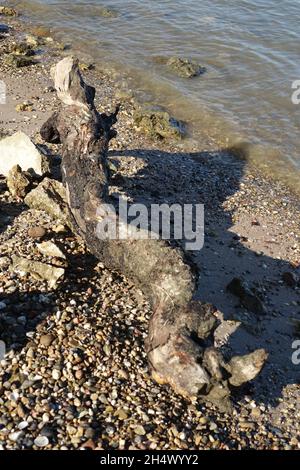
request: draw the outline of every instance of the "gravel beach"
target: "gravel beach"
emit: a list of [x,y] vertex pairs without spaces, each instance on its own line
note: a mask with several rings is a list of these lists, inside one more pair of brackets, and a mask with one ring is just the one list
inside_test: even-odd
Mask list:
[[[245,161],[239,160],[209,140],[191,144],[188,153],[184,140],[154,138],[141,132],[134,119],[138,105],[129,89],[125,89],[115,75],[101,69],[101,63],[90,67],[82,56],[82,68],[86,81],[97,88],[97,105],[104,111],[109,111],[120,101],[122,106],[117,126],[118,136],[111,144],[109,158],[114,168],[110,193],[124,195],[129,201],[151,203],[201,203],[205,205],[205,242],[202,250],[193,253],[193,260],[199,268],[199,300],[212,303],[216,308],[220,324],[214,341],[224,352],[247,353],[257,348],[265,348],[269,355],[266,366],[255,381],[245,386],[234,395],[233,413],[223,413],[213,406],[201,403],[191,404],[167,387],[156,384],[150,377],[144,347],[150,311],[147,301],[134,285],[117,273],[108,271],[61,221],[50,218],[45,212],[32,209],[8,190],[6,178],[0,178],[0,340],[6,344],[6,356],[0,360],[0,449],[300,449],[300,365],[292,362],[293,342],[300,338],[300,229],[300,200],[279,182],[271,180]],[[7,33],[0,25],[0,78],[7,84],[7,103],[0,106],[0,133],[3,137],[22,130],[37,144],[42,144],[39,128],[59,105],[50,77],[50,67],[70,53],[46,31],[31,30],[17,19],[0,16],[1,22],[12,27]],[[50,288],[48,280],[16,271],[11,267],[14,255],[63,270],[63,274]],[[7,59],[13,44],[25,41],[29,33],[32,38],[43,36],[38,53],[34,58],[39,63],[18,68]],[[226,288],[234,278],[246,281],[264,307],[262,315],[253,314],[245,303]],[[59,146],[49,145],[53,163],[52,177],[59,179]],[[62,256],[53,256],[39,245],[50,241],[62,251]]]

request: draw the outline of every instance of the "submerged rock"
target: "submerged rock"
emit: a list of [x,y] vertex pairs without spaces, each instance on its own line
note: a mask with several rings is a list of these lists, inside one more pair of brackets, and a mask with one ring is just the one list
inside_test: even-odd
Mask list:
[[118,16],[118,12],[116,10],[106,7],[101,7],[99,10],[99,15],[103,17],[110,18],[116,18]]
[[32,183],[32,177],[27,173],[23,172],[19,165],[15,165],[9,172],[7,179],[7,185],[10,192],[12,196],[17,197],[23,199],[29,191]]
[[188,59],[173,57],[167,61],[167,66],[179,76],[183,78],[190,78],[198,76],[202,74],[206,71],[205,67],[200,66],[197,62]]
[[10,267],[11,271],[16,272],[22,275],[29,274],[35,279],[40,280],[46,280],[50,288],[55,288],[59,279],[63,278],[65,271],[62,267],[56,267],[48,264],[35,261],[15,255],[12,255],[12,264]]
[[49,162],[47,156],[38,149],[38,148],[24,132],[18,132],[10,136],[5,138],[0,141],[0,173],[4,176],[8,176],[9,172],[14,166],[19,165],[23,171],[31,170],[36,174],[41,176],[49,171]]
[[72,225],[70,213],[66,197],[66,191],[62,183],[48,178],[45,178],[39,185],[26,196],[25,202],[29,207],[40,210],[43,210],[55,219],[59,219],[62,223],[72,229]]
[[183,123],[171,117],[168,112],[160,110],[142,110],[136,113],[134,120],[135,124],[140,132],[144,133],[156,138],[171,139],[179,139],[183,137],[185,133],[185,129]]
[[227,290],[240,299],[242,305],[247,309],[254,313],[261,314],[266,314],[266,309],[262,302],[259,298],[249,287],[247,283],[243,280],[238,278],[234,278],[227,286]]

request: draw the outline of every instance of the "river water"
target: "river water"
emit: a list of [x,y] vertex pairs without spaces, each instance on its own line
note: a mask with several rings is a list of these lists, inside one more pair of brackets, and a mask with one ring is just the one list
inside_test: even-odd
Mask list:
[[[112,65],[130,77],[131,85],[146,100],[153,100],[169,108],[175,117],[185,120],[189,125],[191,139],[199,140],[206,136],[212,137],[218,146],[238,145],[246,154],[269,172],[281,177],[300,192],[300,157],[299,153],[300,121],[300,106],[292,103],[292,83],[300,79],[300,0],[92,0],[26,0],[16,3],[32,21],[49,26],[55,30],[62,40],[70,41],[79,49],[87,52],[97,61]],[[163,60],[171,56],[186,57],[196,60],[207,69],[206,73],[194,79],[180,78],[173,74],[165,64]],[[114,13],[111,18],[103,15],[103,8],[110,8]]]

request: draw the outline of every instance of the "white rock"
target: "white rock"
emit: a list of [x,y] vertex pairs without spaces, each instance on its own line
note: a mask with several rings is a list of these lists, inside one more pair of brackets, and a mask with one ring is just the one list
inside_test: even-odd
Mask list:
[[19,394],[17,390],[14,390],[10,395],[10,399],[13,401],[17,402],[19,398]]
[[46,241],[37,245],[37,248],[40,253],[46,256],[60,258],[65,260],[66,258],[64,254],[57,245],[50,241]]
[[39,436],[34,440],[34,444],[38,447],[46,447],[49,443],[49,439],[45,436]]
[[23,421],[19,423],[18,428],[20,430],[22,430],[28,427],[29,425],[30,424],[26,421]]
[[33,169],[38,175],[42,175],[44,173],[43,168],[45,157],[26,134],[22,132],[18,132],[10,136],[0,140],[0,174],[7,176],[9,172],[15,165],[19,165],[23,171]]
[[61,374],[59,370],[55,369],[53,369],[52,374],[52,378],[55,380],[59,380],[59,379],[61,376]]
[[16,442],[23,433],[22,431],[16,431],[9,434],[9,439],[14,442]]

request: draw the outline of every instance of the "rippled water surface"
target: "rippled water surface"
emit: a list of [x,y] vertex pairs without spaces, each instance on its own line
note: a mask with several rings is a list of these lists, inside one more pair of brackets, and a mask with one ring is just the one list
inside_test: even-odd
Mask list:
[[[300,79],[300,0],[167,0],[96,0],[92,1],[64,0],[30,0],[18,3],[35,22],[47,24],[59,32],[63,39],[72,41],[77,47],[90,53],[95,59],[112,63],[132,76],[134,86],[144,92],[144,98],[149,92],[159,102],[169,107],[174,114],[190,123],[190,127],[194,140],[208,134],[214,137],[219,145],[231,144],[239,140],[248,140],[256,145],[252,147],[250,153],[259,163],[289,179],[292,184],[299,187],[300,163],[299,147],[300,123],[300,105],[293,105],[291,99],[293,82]],[[160,59],[176,55],[194,59],[207,68],[207,73],[200,77],[192,79],[184,79],[174,76]],[[116,13],[111,18],[103,16],[103,7],[110,8]]]

